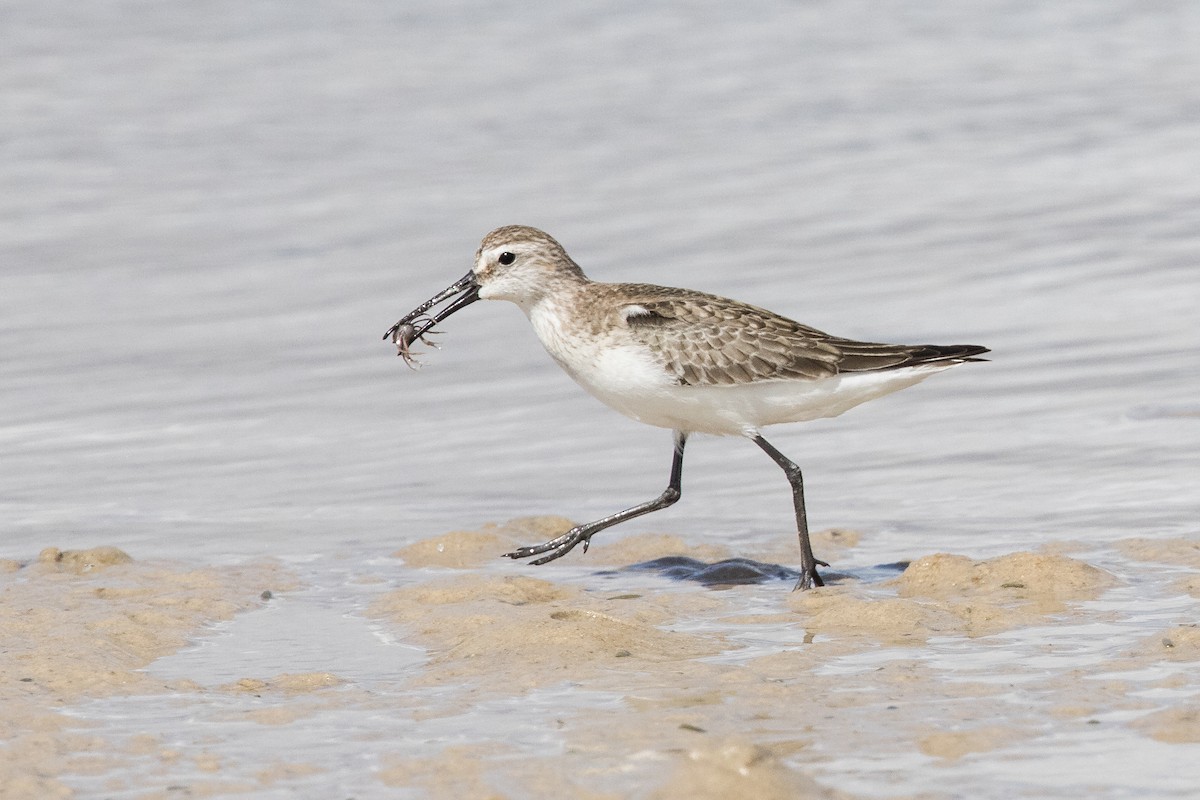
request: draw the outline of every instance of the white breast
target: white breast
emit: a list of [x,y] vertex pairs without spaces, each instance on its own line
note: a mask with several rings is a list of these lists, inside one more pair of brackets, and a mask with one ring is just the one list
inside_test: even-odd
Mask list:
[[536,334],[549,354],[572,378],[601,401],[619,411],[649,424],[662,424],[643,417],[641,412],[673,386],[674,381],[651,351],[626,335],[624,329],[614,329],[595,334],[584,326],[572,323],[569,317],[560,313],[549,303],[542,303],[527,312]]

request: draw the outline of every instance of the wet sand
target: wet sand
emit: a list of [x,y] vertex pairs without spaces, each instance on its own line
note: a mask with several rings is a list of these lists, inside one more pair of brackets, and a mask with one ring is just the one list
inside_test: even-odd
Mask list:
[[[130,750],[113,749],[105,739],[60,713],[80,701],[114,696],[162,692],[169,689],[139,670],[158,658],[183,648],[207,626],[258,606],[266,586],[290,586],[275,564],[264,564],[221,570],[137,562],[118,548],[102,547],[80,551],[63,551],[48,547],[26,564],[13,560],[0,561],[0,704],[5,709],[0,730],[0,794],[7,798],[72,797],[63,776],[101,771],[131,756]],[[151,737],[138,743],[135,752],[150,752],[158,749]],[[163,750],[158,754],[166,761],[178,756]]]
[[[357,785],[433,797],[950,797],[966,787],[973,795],[1068,796],[1120,788],[1128,759],[1195,765],[1200,739],[1199,548],[1193,540],[1128,539],[1100,548],[1071,543],[979,560],[951,554],[924,554],[906,568],[856,569],[857,533],[835,530],[818,536],[819,553],[850,574],[822,590],[793,594],[787,582],[713,587],[627,566],[676,555],[712,564],[735,554],[668,535],[640,535],[599,543],[569,569],[509,564],[496,555],[561,530],[567,519],[536,518],[436,536],[397,551],[384,567],[388,583],[351,563],[347,580],[372,590],[352,613],[424,654],[412,667],[374,683],[338,671],[339,653],[327,652],[327,671],[258,656],[255,671],[216,684],[208,674],[162,679],[152,665],[160,658],[231,641],[221,622],[251,616],[306,590],[298,570],[268,559],[231,568],[142,562],[112,547],[67,553],[50,548],[28,561],[0,563],[0,703],[4,704],[0,781],[5,798],[95,796],[151,798],[301,792],[339,785],[347,767],[300,748],[288,758],[266,747],[330,714],[368,715],[423,742],[419,750],[384,744],[356,773]],[[155,698],[198,709],[252,700],[190,743],[132,717],[116,726],[94,710],[120,700],[154,704]],[[1143,791],[1172,797],[1190,771],[1134,779]],[[262,753],[222,737],[237,725],[261,730]],[[321,639],[302,624],[283,625],[278,636]],[[1051,770],[1046,748],[1053,743],[1067,759]],[[454,736],[439,734],[439,721],[452,719]]]

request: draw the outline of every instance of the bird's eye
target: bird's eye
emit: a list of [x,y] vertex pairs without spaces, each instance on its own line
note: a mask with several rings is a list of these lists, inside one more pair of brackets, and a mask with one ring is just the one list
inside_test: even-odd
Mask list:
[[511,265],[515,260],[515,255],[511,252],[506,251],[501,253],[498,257],[498,263],[502,265]]

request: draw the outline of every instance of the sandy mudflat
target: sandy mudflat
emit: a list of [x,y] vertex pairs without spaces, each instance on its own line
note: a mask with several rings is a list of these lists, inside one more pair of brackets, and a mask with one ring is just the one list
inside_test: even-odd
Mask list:
[[[223,570],[139,563],[117,548],[103,547],[82,551],[44,550],[28,563],[5,561],[0,567],[0,702],[5,710],[0,729],[5,745],[0,751],[0,792],[5,797],[72,797],[72,791],[60,780],[64,775],[99,771],[132,755],[129,749],[112,748],[103,737],[63,716],[60,711],[85,699],[168,691],[168,687],[138,671],[159,657],[182,649],[210,623],[229,619],[262,603],[261,593],[271,586],[288,586],[288,579],[270,564]],[[155,751],[156,743],[149,739],[139,742],[133,751]]]
[[[823,590],[792,594],[788,582],[714,587],[624,568],[665,556],[686,556],[711,564],[733,554],[666,535],[633,536],[598,544],[569,570],[497,561],[496,554],[562,530],[565,519],[537,518],[436,536],[401,549],[382,566],[386,581],[363,565],[343,565],[346,591],[362,593],[334,617],[384,635],[355,667],[335,645],[321,652],[321,622],[313,613],[286,614],[289,598],[313,591],[302,571],[269,560],[233,567],[141,562],[113,548],[42,554],[0,565],[1,796],[8,798],[91,797],[324,796],[533,797],[951,797],[965,788],[976,796],[1062,796],[1135,784],[1151,794],[1183,797],[1182,773],[1121,778],[1120,755],[1152,764],[1193,763],[1200,741],[1200,642],[1194,541],[1129,539],[1099,550],[1071,545],[980,560],[931,553],[881,579],[855,578],[857,535],[846,530],[822,534],[819,551],[850,575]],[[195,652],[198,640],[233,672],[163,677],[152,664]],[[229,627],[270,612],[275,645],[250,655]],[[305,733],[326,724],[344,735],[313,743]],[[315,648],[316,655],[288,660],[289,640]],[[402,645],[420,656],[401,669],[394,655]],[[166,707],[184,709],[181,716],[157,716]],[[342,746],[362,756],[347,762]]]

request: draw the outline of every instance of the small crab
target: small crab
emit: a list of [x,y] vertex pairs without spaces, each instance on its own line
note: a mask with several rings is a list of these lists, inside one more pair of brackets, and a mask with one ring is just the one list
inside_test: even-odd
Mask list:
[[[402,357],[411,369],[418,369],[421,365],[410,348],[416,341],[421,340],[435,349],[440,349],[436,344],[424,337],[431,334],[436,335],[431,329],[438,323],[459,309],[479,299],[479,285],[473,272],[468,272],[464,277],[448,288],[431,298],[403,317],[383,334],[384,341],[390,339],[398,348],[398,356]],[[430,309],[448,300],[453,300],[449,304],[433,314],[427,313]]]
[[421,340],[434,349],[440,349],[439,345],[423,337],[430,335],[440,335],[440,332],[430,331],[436,321],[427,316],[422,316],[412,321],[397,325],[390,331],[392,341],[396,344],[398,349],[397,356],[402,357],[408,367],[415,370],[421,367],[422,363],[414,357],[420,354],[412,352],[411,347],[417,340]]

